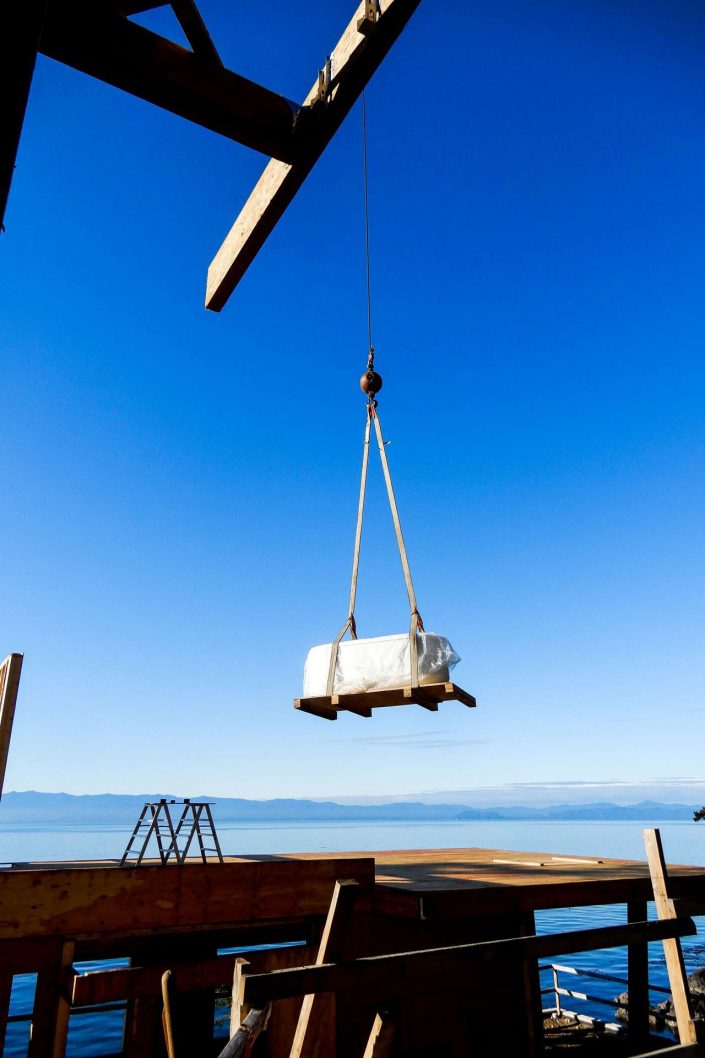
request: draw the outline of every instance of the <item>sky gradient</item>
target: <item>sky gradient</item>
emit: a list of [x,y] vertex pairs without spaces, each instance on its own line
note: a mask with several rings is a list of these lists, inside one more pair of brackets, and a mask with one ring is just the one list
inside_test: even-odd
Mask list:
[[[158,790],[246,797],[383,795],[524,783],[627,782],[702,776],[705,756],[705,433],[705,117],[705,11],[692,0],[546,0],[529,6],[516,0],[424,1],[369,87],[368,113],[374,336],[384,387],[379,406],[421,612],[428,628],[448,636],[462,658],[455,680],[478,697],[478,708],[398,709],[328,723],[292,710],[308,647],[334,638],[345,617],[365,415],[357,381],[366,360],[360,110],[354,109],[222,315],[202,309],[206,267],[265,163],[263,157],[40,56],[0,247],[0,360],[3,378],[0,652],[23,651],[26,658],[5,788],[80,792]],[[306,11],[282,0],[232,11],[226,0],[203,0],[200,8],[227,65],[291,97],[302,98],[352,12],[345,0],[312,0]],[[358,606],[360,635],[405,631],[409,614],[379,468],[372,460]],[[151,15],[148,24],[168,33],[170,23]]]

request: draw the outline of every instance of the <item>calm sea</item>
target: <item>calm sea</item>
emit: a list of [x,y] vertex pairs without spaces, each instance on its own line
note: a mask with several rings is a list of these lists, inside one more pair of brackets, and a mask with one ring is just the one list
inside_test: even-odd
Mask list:
[[[218,831],[225,854],[240,854],[480,847],[518,851],[643,859],[642,824],[618,822],[528,822],[486,821],[478,822],[410,823],[266,824],[219,824]],[[50,827],[0,824],[0,863],[71,859],[120,858],[131,831],[117,827]],[[123,1019],[121,1010],[107,1013],[71,1017],[68,1058],[114,1054],[120,1050]],[[680,822],[659,823],[667,859],[672,863],[705,864],[705,825]],[[580,908],[541,912],[536,925],[540,933],[624,922],[627,908],[615,906],[606,908]],[[614,949],[561,957],[560,963],[603,974],[626,977],[626,949]],[[609,1000],[625,988],[611,981],[568,977],[561,983],[570,988]],[[14,979],[11,1015],[22,1015],[31,1009],[35,981],[31,974]],[[683,940],[685,961],[689,972],[705,964],[705,919],[698,920],[699,936]],[[4,1057],[15,1058],[26,1055],[29,1029],[26,1021],[9,1025]],[[650,977],[652,985],[668,985],[661,945],[650,946]],[[565,1005],[612,1021],[614,1013],[608,1006],[572,1000]],[[226,1010],[221,1020],[220,1031],[226,1033]],[[542,975],[545,987],[550,983],[550,974]],[[96,968],[97,964],[85,964],[78,969]],[[654,1003],[665,998],[654,994]]]

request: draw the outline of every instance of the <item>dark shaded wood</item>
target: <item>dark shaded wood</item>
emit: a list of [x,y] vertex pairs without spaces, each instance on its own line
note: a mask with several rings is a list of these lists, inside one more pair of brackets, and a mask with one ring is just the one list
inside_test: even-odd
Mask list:
[[264,1010],[250,1010],[246,1016],[242,1024],[233,1035],[220,1053],[219,1058],[242,1058],[250,1053],[250,1049],[261,1033],[266,1028],[271,1012],[271,1006],[267,1006]]
[[198,55],[128,20],[99,0],[49,0],[40,49],[46,55],[274,158],[292,160],[294,120],[298,108],[295,104],[212,61],[206,61]]
[[293,164],[289,165],[274,160],[267,166],[208,270],[205,307],[215,311],[220,311],[283,214],[364,88],[418,6],[419,0],[380,0],[381,15],[370,32],[363,34],[358,31],[358,23],[365,13],[365,2],[358,6],[353,18],[331,55],[331,80],[328,101],[318,103],[319,85],[318,79],[304,101],[305,109],[298,115],[296,136],[298,148]]
[[[162,989],[162,977],[166,969],[170,969],[175,990],[180,993],[217,987],[231,982],[236,962],[245,958],[237,955],[222,955],[190,962],[165,963],[162,952],[162,961],[150,966],[134,966],[94,971],[77,975],[73,981],[72,1004],[78,1006],[87,1006],[133,999],[139,997],[160,997]],[[284,966],[292,966],[290,953],[304,952],[306,946],[246,952],[247,972],[265,972]],[[301,965],[310,961],[301,954]]]
[[666,921],[646,922],[565,932],[539,936],[520,937],[406,953],[361,958],[350,962],[277,971],[267,974],[246,976],[246,992],[252,1005],[261,1007],[274,1000],[320,992],[353,993],[360,999],[364,996],[373,1001],[386,1003],[397,999],[462,988],[464,974],[486,973],[488,966],[496,967],[507,960],[554,957],[564,954],[619,946],[641,940],[654,941],[697,934],[697,928],[691,919],[673,919]]
[[47,0],[19,0],[4,6],[0,39],[0,227],[4,222],[4,217],[32,80]]
[[[628,1032],[631,1045],[636,1049],[647,1046],[649,1041],[649,995],[648,988],[649,980],[648,947],[645,942],[636,942],[628,946]],[[638,900],[627,903],[627,917],[629,922],[646,920],[648,906],[646,900]]]
[[[542,1002],[540,976],[539,971],[539,962],[537,956],[527,956],[521,959],[521,972],[526,1023],[527,1058],[536,1058],[544,1052]],[[536,933],[534,912],[525,912],[521,917],[521,936],[533,937]]]
[[193,0],[171,0],[171,5],[187,39],[196,54],[211,62],[222,66],[222,62],[198,9]]
[[8,1015],[13,981],[13,974],[9,968],[2,967],[0,970],[0,1055],[4,1054],[4,1049]]
[[[173,979],[170,983],[171,1012],[176,1054],[207,1054],[212,1047],[214,1015],[214,995],[212,987],[186,992],[179,992]],[[162,1018],[163,1000],[161,989],[158,996],[141,996],[128,1003],[125,1036],[125,1053],[128,1058],[153,1058],[164,1051],[164,1039]],[[158,946],[137,942],[132,949],[131,964],[149,967],[171,957],[175,963],[191,958],[195,961],[214,958],[216,953],[215,942],[185,936],[163,938]]]
[[27,1058],[62,1058],[65,1053],[70,1007],[72,965],[74,954],[74,943],[56,941],[54,961],[40,969],[38,974],[33,1008],[31,1034]]

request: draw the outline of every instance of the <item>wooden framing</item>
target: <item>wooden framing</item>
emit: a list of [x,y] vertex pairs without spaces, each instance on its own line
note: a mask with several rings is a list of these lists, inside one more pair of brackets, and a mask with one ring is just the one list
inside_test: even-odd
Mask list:
[[378,19],[372,23],[366,20],[366,4],[363,0],[330,57],[330,82],[317,80],[303,103],[308,119],[296,160],[291,163],[273,160],[268,164],[209,268],[205,304],[208,309],[220,311],[290,203],[357,98],[417,7],[420,0],[380,0]]
[[[692,934],[694,925],[684,917],[535,937],[531,908],[629,902],[632,920],[653,891],[645,863],[529,855],[541,868],[495,862],[514,858],[495,849],[396,851],[368,855],[240,857],[220,863],[120,868],[116,865],[37,866],[0,870],[0,1027],[4,1025],[12,974],[39,973],[32,1058],[61,1058],[70,1010],[127,1001],[125,1058],[152,1058],[162,1041],[162,976],[169,971],[173,1047],[177,1057],[209,1053],[213,1022],[213,988],[234,981],[238,1002],[232,1033],[259,1025],[259,1015],[272,1003],[270,1024],[259,1045],[263,1058],[289,1058],[295,1038],[302,1058],[363,1058],[384,1058],[386,1030],[376,1016],[391,1010],[396,1027],[392,1053],[407,1056],[436,1045],[438,1052],[459,1054],[470,1030],[477,1058],[503,1053],[532,1058],[540,1052],[540,1032],[531,1027],[540,1003],[534,979],[537,959],[618,944],[642,951],[648,942]],[[697,903],[705,893],[705,871],[701,868],[672,867],[668,895]],[[73,963],[118,956],[130,959],[130,966],[76,975]],[[216,954],[222,948],[236,948],[241,954]],[[242,952],[247,945],[275,947]],[[437,1008],[444,1011],[440,1023],[432,1015]]]
[[681,918],[603,927],[541,935],[524,936],[417,951],[359,958],[345,963],[309,966],[246,976],[245,994],[250,1004],[259,1008],[276,1000],[320,992],[350,993],[383,1003],[458,987],[458,982],[471,970],[477,975],[508,960],[554,957],[566,954],[620,946],[638,941],[648,942],[694,935],[698,932],[692,920]]
[[25,0],[13,4],[0,48],[0,99],[6,110],[5,132],[0,137],[0,224],[4,217],[37,51],[269,156],[270,161],[208,271],[206,306],[219,312],[416,7],[420,0],[363,0],[302,106],[224,67],[194,0],[171,0],[170,4],[193,50],[186,49],[129,20],[129,15],[167,5],[161,0]]
[[49,0],[40,48],[48,56],[236,141],[273,157],[287,159],[293,158],[294,118],[298,108],[294,103],[223,67],[195,7],[177,0],[175,10],[198,49],[192,52],[125,18],[116,5],[106,0]]
[[[358,883],[353,880],[343,880],[336,883],[316,958],[316,965],[322,965],[337,957],[346,932],[350,929],[350,919],[359,891]],[[321,1007],[325,1002],[325,998],[310,993],[304,996],[290,1052],[289,1058],[301,1058],[306,1052],[307,1039],[320,1034]],[[243,991],[246,978],[246,974],[243,980]]]
[[0,666],[0,800],[3,790],[16,705],[23,659],[23,654],[14,653],[7,656]]
[[476,707],[476,701],[474,697],[453,683],[447,682],[413,688],[409,687],[357,693],[294,699],[294,708],[325,719],[335,720],[340,712],[351,712],[363,717],[371,717],[373,709],[377,708],[416,704],[430,711],[437,711],[440,702],[456,700],[470,708]]

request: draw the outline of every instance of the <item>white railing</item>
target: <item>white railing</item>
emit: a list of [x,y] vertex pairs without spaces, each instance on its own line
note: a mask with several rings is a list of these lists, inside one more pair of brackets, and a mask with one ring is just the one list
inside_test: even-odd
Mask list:
[[[615,1010],[620,1009],[620,1004],[614,999],[610,999],[587,992],[565,987],[561,984],[559,975],[566,974],[588,979],[611,982],[624,986],[628,986],[628,981],[622,977],[598,971],[587,970],[560,964],[551,963],[539,965],[539,972],[552,972],[552,985],[541,988],[541,995],[554,994],[554,1008],[556,1015],[561,1016],[564,1012],[561,996],[580,1000],[587,1003],[593,1003],[607,1006]],[[649,984],[649,993],[658,993],[669,996],[671,991],[667,988]],[[664,1015],[665,1022],[675,1024],[675,1017],[670,1015]],[[614,1029],[623,1029],[625,1026],[614,1024]]]

